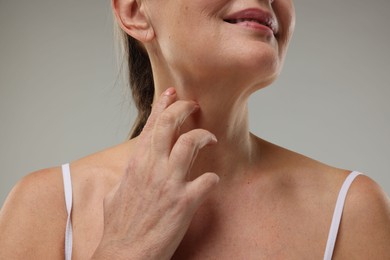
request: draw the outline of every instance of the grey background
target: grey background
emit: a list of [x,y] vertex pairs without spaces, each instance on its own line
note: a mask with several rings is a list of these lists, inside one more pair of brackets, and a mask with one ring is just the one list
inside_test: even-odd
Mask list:
[[[123,88],[119,79],[113,38],[112,19],[109,1],[83,0],[34,0],[0,1],[0,206],[13,185],[23,176],[35,170],[61,164],[116,144],[126,139],[134,114],[127,93]],[[324,1],[296,0],[297,26],[282,75],[275,84],[255,94],[250,101],[251,128],[254,133],[270,141],[313,158],[338,167],[364,172],[375,180],[390,194],[390,120],[389,85],[390,63],[390,0],[332,0]]]

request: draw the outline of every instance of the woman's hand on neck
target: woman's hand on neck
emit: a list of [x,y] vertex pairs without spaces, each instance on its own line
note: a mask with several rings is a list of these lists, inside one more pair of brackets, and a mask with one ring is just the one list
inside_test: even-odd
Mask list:
[[200,107],[199,111],[190,116],[184,123],[180,130],[179,135],[194,129],[201,128],[211,132],[218,138],[218,144],[211,147],[203,148],[199,153],[190,173],[189,179],[195,178],[200,174],[206,171],[216,172],[220,177],[227,178],[240,172],[246,171],[256,155],[255,142],[249,131],[247,102],[249,97],[248,88],[244,91],[243,86],[235,86],[227,81],[213,82],[200,81],[198,82],[190,82],[186,80],[170,80],[160,84],[156,76],[155,85],[155,96],[159,96],[167,87],[175,87],[178,100],[192,100],[198,103]]

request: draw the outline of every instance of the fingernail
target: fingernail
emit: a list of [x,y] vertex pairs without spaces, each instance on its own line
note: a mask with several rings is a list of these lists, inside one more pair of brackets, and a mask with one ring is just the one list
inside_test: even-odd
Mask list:
[[212,138],[213,142],[217,143],[218,141],[215,135],[212,135]]
[[165,96],[170,96],[176,93],[175,89],[173,88],[168,88],[164,93]]

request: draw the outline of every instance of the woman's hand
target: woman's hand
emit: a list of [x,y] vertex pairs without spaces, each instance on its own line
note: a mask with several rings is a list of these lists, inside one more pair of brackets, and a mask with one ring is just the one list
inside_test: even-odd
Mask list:
[[186,118],[197,111],[200,107],[193,101],[176,101],[176,92],[172,87],[164,92],[154,106],[150,117],[136,143],[136,154],[130,160],[127,172],[117,188],[106,197],[104,203],[104,233],[100,244],[94,254],[94,259],[106,258],[125,259],[170,259],[181,241],[188,227],[195,212],[212,188],[218,183],[219,177],[214,173],[205,173],[189,183],[186,178],[199,149],[209,144],[215,144],[217,141],[214,135],[204,129],[195,129],[178,136],[179,130]]

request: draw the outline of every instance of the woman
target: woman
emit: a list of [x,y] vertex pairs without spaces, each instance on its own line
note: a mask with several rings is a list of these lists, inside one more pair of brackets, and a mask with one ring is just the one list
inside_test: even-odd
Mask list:
[[[57,168],[43,170],[29,175],[14,188],[3,207],[0,218],[0,259],[70,259],[151,259],[331,259],[390,259],[390,251],[386,248],[390,241],[390,209],[389,200],[377,184],[367,177],[348,170],[334,168],[265,141],[248,132],[247,99],[255,91],[270,84],[280,72],[294,25],[294,8],[291,0],[166,0],[162,1],[142,0],[113,0],[113,9],[119,25],[127,36],[131,87],[140,112],[130,141],[109,149]],[[348,191],[346,199],[341,196]]]

